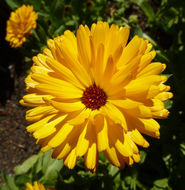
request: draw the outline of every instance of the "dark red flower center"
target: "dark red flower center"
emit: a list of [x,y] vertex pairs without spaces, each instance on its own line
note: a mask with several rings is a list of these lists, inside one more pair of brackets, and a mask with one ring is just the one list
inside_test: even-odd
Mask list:
[[87,88],[86,89],[83,93],[83,97],[81,99],[82,103],[87,107],[85,108],[89,108],[93,110],[98,109],[102,106],[104,106],[106,103],[107,97],[106,93],[99,87],[95,85],[97,84],[93,84],[93,85]]

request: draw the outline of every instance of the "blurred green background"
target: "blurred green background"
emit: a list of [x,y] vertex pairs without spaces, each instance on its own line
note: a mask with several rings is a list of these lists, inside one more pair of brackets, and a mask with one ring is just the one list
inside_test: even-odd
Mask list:
[[13,177],[7,174],[1,174],[5,184],[0,186],[0,190],[25,190],[25,182],[32,182],[37,179],[47,187],[54,187],[61,190],[66,189],[72,190],[77,188],[84,190],[89,189],[96,190],[94,189],[143,190],[166,190],[170,189],[181,190],[185,189],[185,86],[185,0],[85,0],[4,0],[10,9],[14,10],[24,4],[32,4],[35,10],[39,15],[37,27],[22,48],[13,51],[18,51],[23,58],[26,66],[22,72],[27,72],[32,63],[31,58],[45,48],[47,39],[55,37],[62,34],[65,30],[69,29],[75,33],[80,24],[86,24],[89,26],[98,20],[106,21],[110,24],[116,24],[120,26],[128,25],[131,32],[130,38],[137,34],[141,37],[149,40],[153,45],[157,53],[155,60],[167,64],[167,68],[164,73],[169,75],[168,83],[171,87],[174,94],[174,98],[165,102],[165,106],[170,112],[168,119],[160,120],[161,130],[160,128],[161,136],[160,140],[154,139],[144,136],[150,143],[149,149],[141,149],[141,162],[130,167],[120,170],[109,163],[102,154],[100,154],[99,167],[96,175],[84,170],[83,159],[80,159],[74,170],[68,170],[61,161],[54,160],[50,158],[50,152],[45,154],[40,153],[31,157],[22,164],[15,168],[15,174]]

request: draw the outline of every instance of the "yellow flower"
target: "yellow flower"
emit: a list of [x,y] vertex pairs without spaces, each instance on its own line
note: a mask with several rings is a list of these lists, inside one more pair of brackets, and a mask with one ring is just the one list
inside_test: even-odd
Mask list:
[[97,24],[93,24],[90,29],[86,26],[81,25],[77,31],[77,36],[68,30],[64,32],[64,35],[58,37],[53,40],[48,40],[48,48],[33,58],[34,64],[31,69],[31,72],[26,79],[27,90],[30,94],[24,96],[20,103],[25,106],[36,107],[27,111],[26,116],[27,121],[35,122],[27,127],[27,131],[33,134],[37,141],[41,146],[44,152],[53,148],[52,158],[64,159],[64,164],[70,169],[74,167],[79,157],[84,156],[86,168],[95,172],[98,161],[98,153],[103,152],[112,164],[120,168],[124,168],[125,164],[132,165],[134,161],[139,162],[140,158],[139,151],[136,144],[145,147],[149,146],[148,142],[144,139],[141,133],[154,137],[159,138],[159,124],[152,118],[166,118],[169,112],[164,107],[164,101],[172,97],[172,93],[168,92],[171,88],[165,85],[166,77],[158,75],[165,69],[165,65],[158,62],[150,63],[155,56],[155,50],[151,51],[152,46],[148,41],[136,36],[127,44],[129,33],[129,27],[119,27],[115,25],[110,26],[105,22],[98,22]]
[[44,186],[38,182],[36,181],[35,180],[33,187],[30,183],[26,183],[26,189],[24,190],[45,190]]
[[14,11],[16,12],[12,12],[10,17],[8,21],[7,22],[7,26],[6,31],[7,31],[5,39],[10,42],[11,47],[18,48],[16,47],[21,47],[24,42],[25,42],[27,37],[31,34],[30,30],[36,28],[36,21],[38,17],[38,14],[33,11],[33,6],[29,5],[24,5],[19,8]]

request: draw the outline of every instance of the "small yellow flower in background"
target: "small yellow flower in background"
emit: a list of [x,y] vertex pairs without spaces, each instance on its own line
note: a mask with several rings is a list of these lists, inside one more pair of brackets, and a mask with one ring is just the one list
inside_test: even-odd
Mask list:
[[103,152],[112,164],[120,168],[124,168],[125,164],[131,165],[135,162],[140,162],[140,155],[137,145],[148,148],[149,144],[140,133],[142,133],[159,139],[159,125],[154,119],[166,118],[169,113],[165,108],[163,102],[172,97],[172,93],[168,92],[171,88],[163,83],[167,80],[167,77],[158,75],[165,69],[166,65],[158,62],[150,63],[155,56],[156,52],[151,50],[152,46],[148,41],[136,36],[127,44],[129,33],[129,27],[119,27],[115,25],[110,26],[105,22],[98,22],[97,24],[93,24],[90,29],[86,26],[80,25],[76,36],[71,32],[67,30],[64,34],[52,40],[48,40],[48,47],[44,51],[33,58],[34,64],[31,69],[31,72],[26,79],[26,89],[30,94],[24,96],[20,103],[25,106],[36,107],[27,111],[26,116],[27,121],[35,122],[27,127],[27,131],[33,134],[42,148],[41,150],[45,152],[53,148],[52,158],[63,159],[66,166],[71,169],[74,167],[79,157],[84,156],[85,164],[86,168],[95,172],[98,164],[98,153]]
[[35,180],[33,187],[30,183],[26,183],[26,189],[24,190],[45,190],[44,186],[38,182],[36,181]]
[[9,42],[10,42],[11,47],[18,48],[16,47],[21,47],[24,42],[25,42],[27,37],[31,34],[30,30],[36,28],[36,21],[38,17],[38,15],[37,13],[33,11],[33,6],[29,5],[24,5],[22,6],[11,13],[9,20],[7,22],[6,35],[5,39]]

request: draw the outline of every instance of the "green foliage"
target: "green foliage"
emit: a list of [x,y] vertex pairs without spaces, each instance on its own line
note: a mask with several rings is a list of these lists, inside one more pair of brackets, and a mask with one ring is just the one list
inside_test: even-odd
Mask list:
[[148,18],[148,19],[149,24],[150,22],[154,22],[155,18],[155,14],[152,7],[151,6],[147,1],[148,0],[132,0],[132,2],[137,4],[144,12]]
[[14,10],[20,7],[21,3],[19,0],[6,0],[6,2],[11,9]]
[[185,173],[185,109],[185,105],[184,101],[185,93],[185,66],[184,62],[185,48],[185,37],[184,33],[185,29],[185,0],[163,0],[159,1],[143,0],[93,0],[95,1],[87,0],[39,0],[5,0],[12,10],[16,9],[22,4],[32,4],[39,15],[37,28],[32,31],[33,35],[29,37],[27,41],[20,50],[25,57],[25,63],[30,66],[31,64],[31,57],[42,51],[46,47],[47,39],[56,37],[68,29],[75,32],[80,24],[86,24],[89,26],[98,20],[104,20],[111,24],[124,25],[130,26],[131,36],[138,35],[150,41],[157,51],[157,55],[154,61],[159,61],[167,64],[167,70],[163,73],[169,77],[168,83],[172,88],[174,94],[174,98],[165,102],[165,106],[171,113],[168,119],[163,121],[159,121],[161,126],[161,140],[146,138],[150,143],[150,149],[141,149],[141,160],[139,164],[136,164],[132,167],[126,167],[123,171],[109,164],[102,152],[99,156],[99,167],[97,173],[93,174],[85,170],[82,157],[78,162],[77,166],[72,170],[67,169],[61,161],[51,159],[50,153],[40,153],[31,157],[21,165],[15,168],[15,177],[3,174],[1,175],[6,185],[0,186],[0,190],[14,190],[18,189],[23,190],[25,182],[31,182],[38,180],[47,187],[56,187],[56,189],[67,189],[71,190],[76,189],[91,189],[142,190],[159,190],[184,189]]
[[45,185],[47,187],[54,187],[57,181],[59,175],[59,171],[63,168],[63,162],[60,160],[52,159],[51,156],[51,151],[50,151],[46,153],[40,153],[32,156],[25,161],[22,164],[15,167],[15,176],[13,177],[8,175],[2,174],[2,178],[6,185],[0,186],[0,190],[8,189],[13,190],[25,190],[25,185],[27,182],[32,183],[35,181],[39,181]]

